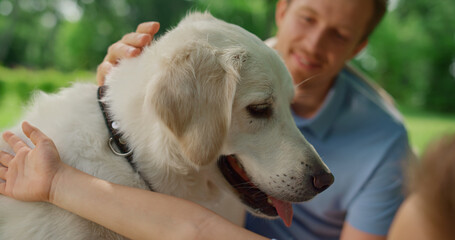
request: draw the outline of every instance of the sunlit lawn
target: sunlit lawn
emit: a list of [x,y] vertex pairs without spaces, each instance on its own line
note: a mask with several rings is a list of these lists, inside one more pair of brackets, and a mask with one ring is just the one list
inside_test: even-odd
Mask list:
[[[56,88],[69,85],[69,82],[84,79],[94,79],[94,74],[91,72],[76,72],[65,74],[55,71],[50,70],[40,71],[32,71],[23,69],[15,70],[7,69],[0,66],[0,129],[4,129],[10,126],[19,120],[23,110],[24,100],[28,98],[29,91],[38,88],[48,88],[48,91],[52,91]],[[451,133],[455,133],[455,114],[443,114],[403,107],[399,107],[405,119],[405,123],[409,132],[410,141],[415,151],[419,154],[421,154],[429,142],[445,134]]]
[[31,93],[36,89],[42,89],[47,92],[52,92],[57,90],[58,88],[68,86],[73,82],[78,81],[93,81],[94,83],[95,76],[93,72],[85,71],[78,71],[63,73],[52,69],[44,70],[31,70],[20,67],[14,69],[6,68],[0,65],[0,129],[7,127],[19,120],[26,102],[31,97]]
[[403,114],[405,119],[405,123],[408,129],[410,140],[412,145],[417,152],[417,153],[421,154],[430,142],[444,135],[449,134],[455,134],[455,114],[443,114],[407,108],[400,108],[400,110]]
[[22,111],[21,102],[21,101],[18,95],[14,94],[7,94],[3,97],[2,95],[2,99],[0,102],[0,129],[2,129],[10,125],[16,121],[20,116]]

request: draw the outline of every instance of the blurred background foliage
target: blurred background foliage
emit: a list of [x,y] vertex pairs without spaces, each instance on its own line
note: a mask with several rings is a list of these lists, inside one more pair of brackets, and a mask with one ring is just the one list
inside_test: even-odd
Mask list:
[[[126,33],[134,31],[137,25],[142,22],[155,20],[161,23],[160,35],[175,24],[190,10],[209,11],[215,16],[243,27],[264,39],[274,35],[275,30],[274,15],[276,0],[87,0],[0,0],[0,128],[12,122],[18,114],[14,112],[20,105],[28,100],[33,89],[41,89],[51,92],[78,79],[94,79],[94,71],[105,56],[108,46],[118,40]],[[387,90],[395,99],[407,118],[423,119],[428,116],[432,119],[442,119],[442,122],[433,121],[411,125],[424,132],[429,123],[440,127],[439,132],[455,131],[455,2],[451,0],[430,1],[426,0],[390,0],[389,11],[386,17],[371,37],[369,46],[352,62]]]

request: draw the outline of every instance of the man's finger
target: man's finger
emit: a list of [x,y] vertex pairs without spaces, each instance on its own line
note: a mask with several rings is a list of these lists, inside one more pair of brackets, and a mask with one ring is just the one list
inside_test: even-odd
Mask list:
[[36,146],[38,142],[43,141],[48,139],[48,138],[42,131],[37,128],[33,126],[29,123],[25,121],[22,124],[22,129],[24,133],[32,142],[35,146]]
[[134,33],[130,33],[124,36],[123,37],[121,41],[122,43],[138,48],[142,48],[149,44],[150,43],[152,39],[152,35],[148,34],[140,33],[132,32]]
[[0,164],[6,167],[10,166],[9,165],[9,163],[13,158],[13,156],[8,153],[4,152],[5,151],[0,151]]
[[109,61],[104,61],[99,65],[97,69],[97,73],[96,77],[98,85],[100,86],[104,85],[105,78],[106,76],[113,67],[112,63],[108,62]]
[[143,33],[152,35],[152,37],[159,31],[160,25],[158,22],[146,22],[139,24],[136,30],[137,33]]
[[3,135],[4,140],[6,141],[16,154],[21,148],[25,147],[29,148],[27,144],[20,138],[11,132],[5,132]]
[[119,41],[119,42],[115,43],[109,47],[108,52],[104,61],[107,61],[115,65],[119,59],[129,58],[137,56],[141,51],[141,49],[130,46]]

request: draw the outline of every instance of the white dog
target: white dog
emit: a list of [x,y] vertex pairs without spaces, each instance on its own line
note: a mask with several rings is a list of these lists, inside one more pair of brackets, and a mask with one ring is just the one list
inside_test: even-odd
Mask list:
[[[101,97],[107,118],[105,122],[97,98],[97,86],[90,84],[77,84],[54,95],[38,94],[24,119],[34,124],[54,140],[64,162],[85,172],[114,183],[161,192],[194,201],[228,217],[227,213],[242,212],[242,208],[234,208],[230,205],[236,203],[224,200],[226,191],[254,213],[266,217],[281,216],[288,225],[292,217],[291,202],[308,200],[329,186],[333,181],[333,177],[314,149],[301,134],[293,121],[289,106],[293,95],[293,84],[287,69],[276,52],[263,44],[261,40],[240,27],[220,21],[207,14],[194,13],[189,15],[176,27],[146,49],[141,56],[123,61],[107,76],[105,93]],[[0,201],[0,239],[122,239],[122,237],[96,224],[46,203],[25,203],[1,196]],[[0,149],[11,152],[6,143],[0,140]],[[110,140],[109,128],[119,134]],[[12,131],[25,138],[17,126]]]

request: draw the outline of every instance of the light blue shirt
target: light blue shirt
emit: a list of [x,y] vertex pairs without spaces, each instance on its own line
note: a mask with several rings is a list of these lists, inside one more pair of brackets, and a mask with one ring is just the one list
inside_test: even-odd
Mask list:
[[339,239],[342,227],[345,221],[357,229],[373,234],[386,235],[396,211],[403,200],[402,186],[403,182],[403,176],[402,167],[406,158],[410,152],[408,143],[407,134],[399,114],[393,106],[385,101],[371,85],[346,67],[338,76],[321,109],[314,118],[306,119],[294,115],[295,122],[305,137],[315,148],[335,176],[335,183],[326,190],[308,202],[293,204],[294,214],[292,225],[289,229],[282,223],[281,219],[271,221],[247,215],[246,228],[267,237],[280,240],[297,239]]

